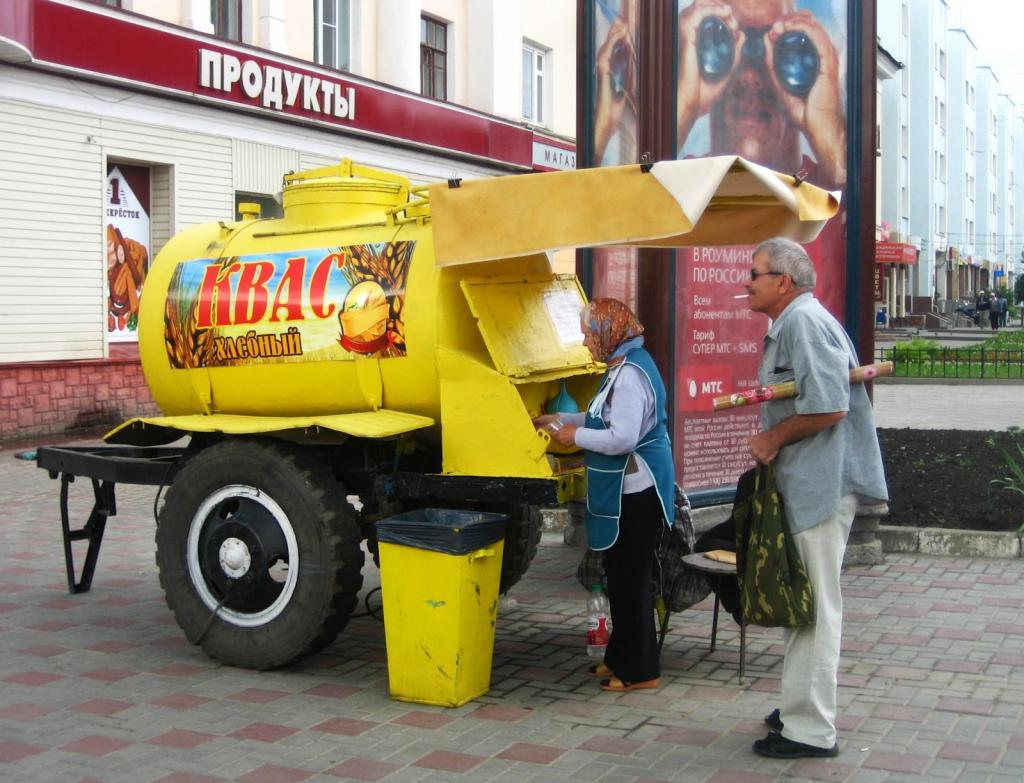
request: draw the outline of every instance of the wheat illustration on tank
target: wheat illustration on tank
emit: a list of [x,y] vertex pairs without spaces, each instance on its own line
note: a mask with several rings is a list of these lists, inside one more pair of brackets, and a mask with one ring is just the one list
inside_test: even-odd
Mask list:
[[406,355],[404,316],[405,285],[415,242],[383,242],[377,243],[215,259],[195,259],[178,264],[170,281],[164,317],[165,345],[170,366],[179,369],[355,359],[360,356],[387,358]]

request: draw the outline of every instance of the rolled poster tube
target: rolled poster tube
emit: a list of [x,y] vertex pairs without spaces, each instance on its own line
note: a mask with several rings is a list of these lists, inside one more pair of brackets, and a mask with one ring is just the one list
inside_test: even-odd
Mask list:
[[[713,409],[716,411],[756,404],[775,399],[793,397],[799,395],[794,380],[783,383],[714,397],[712,401]],[[877,377],[893,375],[894,365],[890,360],[852,368],[850,372],[850,383],[862,383]]]

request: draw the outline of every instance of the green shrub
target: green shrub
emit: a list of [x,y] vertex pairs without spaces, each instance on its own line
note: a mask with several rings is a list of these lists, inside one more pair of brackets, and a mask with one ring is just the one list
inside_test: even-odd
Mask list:
[[[1005,452],[1006,466],[1009,475],[1001,478],[993,479],[989,482],[991,504],[991,489],[994,487],[1001,490],[1014,493],[1024,497],[1024,445],[1017,443],[1017,448],[1020,458],[1019,463],[1013,454]],[[1024,535],[1024,522],[1023,520],[1017,532]]]

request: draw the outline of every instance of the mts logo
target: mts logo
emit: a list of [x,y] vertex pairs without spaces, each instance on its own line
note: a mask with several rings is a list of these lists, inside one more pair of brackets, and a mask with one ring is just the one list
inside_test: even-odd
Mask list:
[[715,396],[729,393],[733,387],[733,366],[726,364],[711,364],[698,366],[690,365],[680,368],[676,383],[676,409],[691,413],[707,413],[710,409],[710,400]]

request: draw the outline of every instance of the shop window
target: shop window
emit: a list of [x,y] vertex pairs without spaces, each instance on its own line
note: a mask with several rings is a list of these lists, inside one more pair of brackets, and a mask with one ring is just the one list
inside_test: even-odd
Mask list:
[[530,122],[543,125],[546,120],[544,108],[546,97],[547,64],[548,60],[547,52],[530,44],[524,43],[522,49],[522,108],[523,118]]
[[351,69],[351,15],[350,0],[316,0],[316,59],[318,63],[331,68],[347,71]]
[[442,100],[447,100],[447,24],[427,16],[421,16],[421,94]]
[[283,211],[281,206],[275,197],[271,195],[240,191],[236,191],[235,196],[235,216],[236,220],[242,220],[242,215],[240,209],[241,203],[254,203],[259,205],[260,209],[260,218],[278,218],[283,217]]
[[235,41],[241,41],[242,0],[211,0],[211,17],[214,27],[214,33],[219,37]]

